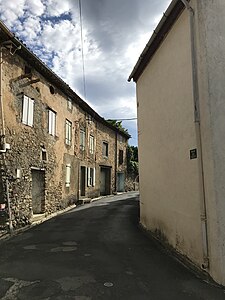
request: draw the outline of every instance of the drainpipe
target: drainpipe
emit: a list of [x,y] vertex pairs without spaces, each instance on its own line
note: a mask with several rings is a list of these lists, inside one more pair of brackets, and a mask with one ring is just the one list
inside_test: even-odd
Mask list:
[[[4,111],[3,101],[2,88],[2,72],[3,58],[2,54],[3,50],[3,48],[4,47],[0,46],[0,101],[1,117],[1,137],[2,145],[4,145],[6,144],[5,135],[5,128]],[[6,152],[6,149],[2,149],[0,152]]]
[[200,158],[200,162],[202,186],[201,216],[202,237],[203,241],[203,255],[204,261],[202,265],[202,269],[209,269],[209,249],[208,238],[207,217],[206,202],[205,189],[204,174],[203,163],[202,146],[202,142],[200,122],[199,92],[198,77],[197,60],[196,43],[195,34],[195,19],[194,21],[195,14],[194,10],[191,6],[187,0],[181,0],[185,6],[189,13],[190,21],[190,31],[191,45],[192,67],[192,74],[193,90],[194,112],[194,121],[196,125],[196,129],[197,137],[199,145]]
[[117,149],[118,141],[117,143],[118,137],[118,135],[116,131],[115,134],[115,195],[117,192]]

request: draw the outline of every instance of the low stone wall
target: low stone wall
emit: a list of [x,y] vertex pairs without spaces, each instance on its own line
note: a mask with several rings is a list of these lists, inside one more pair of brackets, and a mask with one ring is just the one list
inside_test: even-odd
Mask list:
[[125,183],[125,189],[126,193],[128,191],[138,191],[139,189],[139,182],[135,181],[135,179],[131,177],[127,177]]

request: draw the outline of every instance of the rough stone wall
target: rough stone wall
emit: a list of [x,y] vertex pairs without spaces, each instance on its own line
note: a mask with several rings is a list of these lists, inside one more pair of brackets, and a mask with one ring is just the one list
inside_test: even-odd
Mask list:
[[[80,166],[95,168],[96,172],[96,177],[95,186],[91,187],[86,186],[86,197],[92,198],[100,195],[100,165],[111,167],[111,192],[115,191],[115,159],[117,159],[115,138],[117,134],[111,129],[93,119],[77,105],[75,101],[72,101],[72,109],[68,109],[67,96],[49,82],[32,68],[32,78],[24,77],[24,73],[26,62],[16,55],[12,56],[4,50],[3,77],[3,91],[4,111],[6,127],[6,142],[10,144],[10,150],[7,150],[6,154],[0,154],[0,159],[3,187],[3,193],[6,201],[5,185],[7,177],[9,180],[9,195],[11,203],[13,223],[13,227],[20,227],[31,222],[33,214],[32,201],[32,169],[41,170],[45,171],[45,189],[42,210],[46,215],[61,209],[77,201],[80,197]],[[32,127],[22,124],[23,94],[34,99],[34,123]],[[56,135],[53,136],[48,133],[48,113],[49,109],[53,110],[56,114]],[[72,125],[72,140],[70,145],[67,145],[65,139],[65,124],[66,120],[70,121]],[[85,149],[81,152],[80,145],[80,129],[85,128],[86,136]],[[102,154],[102,141],[107,141],[109,145],[109,154],[108,158],[104,158]],[[66,187],[66,165],[71,164],[71,171],[70,186]],[[89,137],[91,133],[94,137],[95,145],[93,154],[90,153]],[[43,147],[46,151],[46,161],[42,159],[42,151]],[[21,173],[20,179],[15,179],[17,168]],[[125,150],[126,141],[122,144],[118,145]],[[119,167],[121,171],[125,168],[125,163]],[[40,79],[35,83],[29,83],[34,79]],[[54,92],[50,92],[50,85]]]
[[[35,88],[43,84],[39,82],[38,86],[28,84],[30,79],[20,77],[23,73],[24,66],[23,62],[16,57],[7,56],[3,66],[3,90],[5,109],[6,133],[6,140],[10,145],[11,149],[6,152],[5,157],[5,165],[3,167],[9,179],[9,192],[11,204],[13,222],[13,226],[18,227],[29,223],[32,216],[32,179],[31,172],[32,168],[45,169],[45,198],[42,204],[44,214],[49,214],[62,207],[60,201],[62,197],[62,185],[61,180],[57,180],[55,175],[57,167],[57,163],[58,159],[55,152],[55,145],[58,140],[48,135],[46,123],[47,115],[46,105],[42,100],[41,88]],[[23,93],[34,100],[34,123],[32,127],[22,124],[22,113]],[[46,149],[48,159],[46,162],[41,159],[42,146]],[[21,178],[15,179],[17,169],[21,170]],[[5,183],[5,176],[3,180]]]
[[[106,127],[100,123],[98,123],[97,126],[97,134],[96,155],[96,160],[97,164],[99,167],[99,173],[100,171],[100,166],[104,166],[112,168],[111,169],[111,188],[110,186],[111,193],[116,191],[115,190],[115,166],[116,152],[115,143],[116,133],[112,130],[111,129]],[[108,143],[108,157],[103,156],[103,141]]]

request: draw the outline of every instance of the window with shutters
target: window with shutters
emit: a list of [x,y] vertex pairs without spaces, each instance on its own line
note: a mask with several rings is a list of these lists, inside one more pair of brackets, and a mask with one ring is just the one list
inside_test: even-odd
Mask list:
[[94,136],[90,135],[89,140],[89,146],[90,154],[94,154]]
[[55,136],[56,134],[56,114],[53,110],[49,109],[48,112],[48,131],[50,135]]
[[66,118],[65,130],[66,128],[66,134],[65,141],[67,145],[71,145],[72,137],[72,123],[68,120]]
[[80,129],[80,150],[83,151],[85,150],[85,138],[86,134],[85,136],[85,130],[84,129]]
[[33,125],[34,106],[34,100],[30,98],[25,95],[24,94],[23,100],[23,104],[22,119],[22,123],[24,124],[32,127]]
[[95,168],[87,168],[87,186],[90,187],[92,186],[93,188],[95,185]]
[[68,164],[66,166],[66,178],[65,183],[66,187],[70,187],[70,183],[71,173],[71,166],[72,165]]

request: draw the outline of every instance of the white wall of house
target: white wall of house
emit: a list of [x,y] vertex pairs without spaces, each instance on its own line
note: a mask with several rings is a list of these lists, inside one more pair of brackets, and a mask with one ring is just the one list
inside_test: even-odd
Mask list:
[[[200,154],[194,119],[191,56],[189,17],[186,9],[174,25],[142,74],[137,83],[138,118],[140,171],[141,221],[142,225],[148,229],[159,234],[181,253],[187,256],[199,266],[203,263],[203,248],[201,220],[202,185],[200,163]],[[198,149],[198,158],[190,160],[190,149]]]

